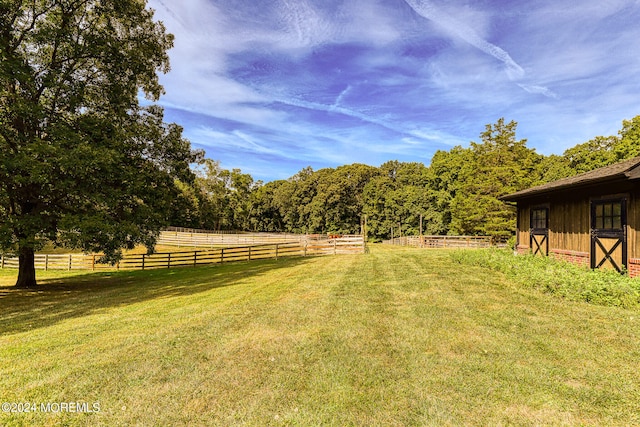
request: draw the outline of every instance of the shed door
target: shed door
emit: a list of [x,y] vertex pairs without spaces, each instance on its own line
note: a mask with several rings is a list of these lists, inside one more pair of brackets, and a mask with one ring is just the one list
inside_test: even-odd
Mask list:
[[532,208],[531,210],[530,247],[533,255],[539,255],[548,256],[548,228],[549,208]]
[[604,200],[592,201],[591,206],[591,268],[601,268],[614,269],[619,272],[626,268],[627,264],[626,217],[626,199],[613,199],[611,200]]

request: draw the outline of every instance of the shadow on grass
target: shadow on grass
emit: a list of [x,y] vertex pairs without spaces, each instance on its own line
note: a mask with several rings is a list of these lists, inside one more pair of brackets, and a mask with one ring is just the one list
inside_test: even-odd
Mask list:
[[10,287],[0,287],[0,334],[23,332],[52,325],[67,319],[84,316],[102,310],[159,298],[190,295],[218,288],[236,285],[246,278],[255,278],[268,272],[309,262],[311,258],[295,258],[232,263],[203,267],[147,270],[143,271],[121,271],[89,273],[59,278],[39,280],[39,285],[36,289],[28,290],[14,289]]

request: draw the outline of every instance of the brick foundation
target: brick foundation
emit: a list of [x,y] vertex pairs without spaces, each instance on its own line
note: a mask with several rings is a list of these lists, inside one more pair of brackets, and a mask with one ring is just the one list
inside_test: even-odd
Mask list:
[[[558,249],[550,249],[549,256],[559,260],[567,261],[568,262],[579,265],[588,266],[590,265],[590,257],[589,253],[583,252],[566,250]],[[640,264],[639,267],[639,274],[640,272]]]
[[628,264],[627,269],[628,267],[628,273],[630,277],[640,277],[640,259],[638,258],[630,258]]
[[[571,263],[588,267],[590,266],[590,253],[585,252],[557,249],[550,249],[549,256],[555,259],[566,261]],[[640,277],[640,258],[629,258],[627,268],[629,277],[635,278],[636,277]],[[517,254],[530,254],[530,247],[525,245],[517,245],[516,250]]]

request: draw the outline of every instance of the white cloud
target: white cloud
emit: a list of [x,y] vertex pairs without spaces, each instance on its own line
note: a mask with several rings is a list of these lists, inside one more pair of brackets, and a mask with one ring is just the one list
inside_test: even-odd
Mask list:
[[338,14],[340,26],[336,32],[341,35],[342,40],[366,42],[376,46],[382,46],[393,43],[402,38],[404,27],[406,23],[402,21],[402,17],[398,15],[396,10],[389,7],[389,3],[384,1],[368,0],[350,0],[343,3],[339,10]]
[[291,43],[291,47],[310,47],[318,45],[332,39],[333,31],[329,22],[308,0],[282,0],[283,5],[280,9],[281,16],[285,26],[285,35],[293,33],[293,37],[283,37],[282,40]]
[[[640,61],[637,51],[639,9],[637,0],[586,0],[578,6],[566,0],[493,5],[462,0],[408,0],[399,3],[386,0],[200,0],[149,0],[171,33],[176,35],[175,48],[170,51],[172,71],[160,78],[168,93],[160,99],[163,106],[207,116],[203,126],[184,130],[192,142],[211,147],[215,159],[218,152],[234,152],[234,161],[285,159],[282,163],[336,164],[357,161],[380,164],[377,159],[399,157],[423,159],[435,148],[466,143],[499,117],[519,121],[519,133],[544,153],[556,152],[619,128],[621,120],[638,114]],[[211,129],[219,118],[222,131]]]
[[349,85],[339,94],[334,103],[330,108],[330,110],[334,110],[339,107],[343,100],[346,95],[351,91],[352,87],[353,86]]
[[462,39],[471,45],[484,52],[503,62],[506,68],[506,71],[510,79],[515,80],[522,78],[525,74],[524,69],[512,59],[510,55],[501,48],[489,42],[481,37],[476,30],[438,8],[431,1],[425,0],[405,0],[408,5],[421,16],[435,23],[454,36]]
[[541,86],[524,84],[517,84],[526,91],[533,94],[541,94],[550,98],[557,99],[558,99],[558,95],[549,89],[545,87]]
[[193,136],[198,140],[200,144],[221,148],[233,149],[251,153],[274,155],[280,157],[289,157],[286,152],[265,146],[257,142],[255,138],[240,130],[235,130],[229,133],[221,132],[217,130],[206,127],[200,127],[193,132]]

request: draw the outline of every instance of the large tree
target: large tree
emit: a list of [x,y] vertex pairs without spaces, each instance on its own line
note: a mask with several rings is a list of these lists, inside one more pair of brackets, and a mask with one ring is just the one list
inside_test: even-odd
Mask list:
[[88,251],[104,250],[106,262],[118,259],[122,248],[142,243],[151,249],[159,229],[168,222],[171,202],[176,193],[175,180],[190,181],[189,163],[196,158],[178,125],[165,125],[160,107],[139,105],[138,97],[141,92],[151,101],[157,100],[163,91],[156,73],[169,71],[168,51],[174,40],[161,23],[153,21],[153,12],[140,0],[0,0],[0,250],[19,253],[18,288],[35,286],[34,252],[44,241]]
[[480,136],[482,143],[470,142],[471,157],[464,174],[458,177],[460,187],[451,203],[452,210],[451,229],[455,234],[477,234],[488,235],[499,240],[507,240],[515,227],[515,209],[498,200],[499,196],[526,188],[539,181],[537,168],[542,158],[535,151],[526,147],[526,139],[518,140],[516,134],[517,123],[513,120],[506,124],[504,118],[500,118],[494,125],[488,124]]
[[391,238],[393,228],[396,237],[400,234],[418,235],[420,231],[420,217],[424,218],[424,229],[431,233],[436,233],[442,231],[430,214],[430,209],[433,197],[433,191],[429,184],[428,169],[422,163],[410,162],[389,161],[380,166],[378,174],[368,181],[363,190],[363,213],[367,215],[368,223],[368,235],[375,240]]
[[640,156],[640,116],[636,116],[630,120],[623,120],[622,124],[622,128],[619,132],[620,138],[619,142],[614,150],[616,154],[617,159],[620,160],[632,158],[636,156]]

